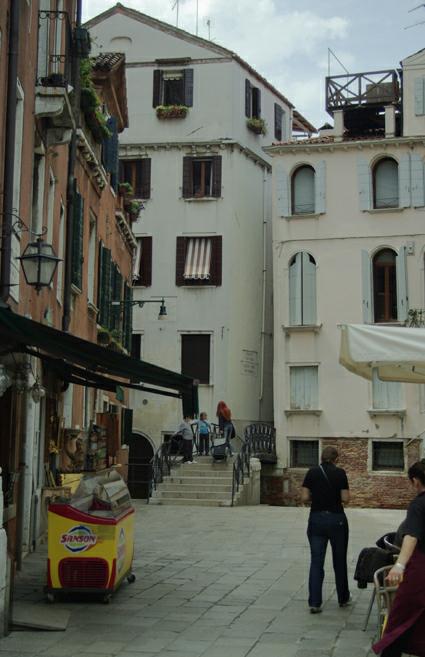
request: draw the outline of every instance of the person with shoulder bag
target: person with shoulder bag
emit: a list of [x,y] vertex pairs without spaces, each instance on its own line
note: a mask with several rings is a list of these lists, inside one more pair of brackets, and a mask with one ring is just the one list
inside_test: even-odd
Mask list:
[[351,598],[348,585],[347,562],[347,554],[349,530],[348,523],[343,506],[349,502],[349,489],[347,476],[344,470],[336,466],[338,458],[338,452],[335,447],[328,446],[323,449],[320,465],[309,469],[304,479],[301,491],[301,499],[303,503],[311,502],[311,507],[308,524],[307,535],[310,544],[311,560],[309,578],[309,598],[308,602],[311,613],[320,613],[322,609],[322,589],[324,577],[324,566],[327,544],[331,542],[334,573],[339,606],[346,607],[350,602]]

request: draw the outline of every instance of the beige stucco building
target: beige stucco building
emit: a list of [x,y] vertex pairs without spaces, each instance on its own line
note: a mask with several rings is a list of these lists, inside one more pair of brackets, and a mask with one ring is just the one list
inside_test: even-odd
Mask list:
[[349,473],[355,503],[374,506],[402,506],[408,497],[405,473],[409,464],[421,456],[425,414],[425,398],[422,386],[363,380],[345,371],[338,362],[341,323],[380,323],[403,324],[410,309],[425,308],[424,254],[425,250],[425,210],[424,181],[425,137],[425,50],[403,60],[401,70],[327,78],[327,109],[334,119],[334,127],[326,125],[317,138],[283,142],[266,149],[273,159],[274,360],[274,406],[280,468],[271,473],[265,492],[269,500],[294,502],[306,467],[317,463],[323,444],[336,444],[340,449],[341,463]]

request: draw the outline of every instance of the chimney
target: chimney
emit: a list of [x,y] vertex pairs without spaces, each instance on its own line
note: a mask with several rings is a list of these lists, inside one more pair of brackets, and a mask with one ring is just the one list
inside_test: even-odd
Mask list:
[[395,137],[396,129],[396,122],[395,105],[386,105],[385,108],[385,138],[391,138]]
[[344,114],[343,110],[335,110],[333,114],[334,120],[334,132],[335,142],[339,142],[343,140],[345,130],[344,123]]

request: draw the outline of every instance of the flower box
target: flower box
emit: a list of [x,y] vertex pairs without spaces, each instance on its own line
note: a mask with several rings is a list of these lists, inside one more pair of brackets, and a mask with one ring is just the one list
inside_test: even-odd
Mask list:
[[265,135],[267,132],[267,126],[265,120],[261,118],[251,118],[247,120],[247,128],[256,134],[261,135],[259,134]]
[[156,108],[156,112],[157,118],[162,120],[167,119],[174,119],[185,118],[188,112],[188,107],[181,105],[173,105],[167,106],[161,105]]

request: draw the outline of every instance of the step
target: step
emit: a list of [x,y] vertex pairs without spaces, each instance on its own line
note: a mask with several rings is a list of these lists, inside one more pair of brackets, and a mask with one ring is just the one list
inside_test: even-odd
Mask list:
[[182,491],[174,489],[175,490],[163,490],[161,489],[157,491],[157,496],[163,499],[177,499],[182,498],[203,499],[215,499],[226,500],[231,497],[231,491]]
[[157,497],[153,497],[149,500],[151,504],[163,505],[171,505],[194,506],[231,506],[231,499],[226,500],[214,499],[183,498],[179,498],[163,499]]
[[233,478],[233,470],[229,469],[205,469],[199,468],[195,465],[191,466],[183,467],[176,469],[173,468],[168,476],[193,477],[220,477]]
[[164,483],[188,484],[197,485],[205,485],[209,484],[214,485],[227,485],[232,482],[232,477],[228,476],[192,476],[185,474],[179,475],[171,474],[173,475],[168,475],[163,478]]
[[173,482],[164,481],[161,485],[160,489],[169,491],[170,490],[180,490],[184,491],[197,490],[200,492],[204,491],[231,492],[232,488],[232,482],[228,482],[218,483],[206,482],[202,481],[201,483],[186,483],[186,480],[180,480],[178,481],[171,481]]

